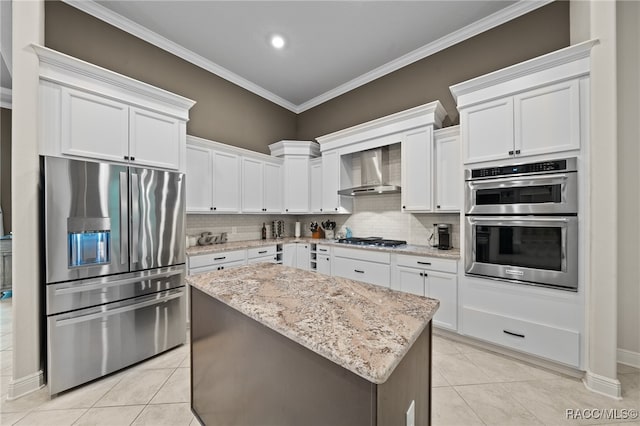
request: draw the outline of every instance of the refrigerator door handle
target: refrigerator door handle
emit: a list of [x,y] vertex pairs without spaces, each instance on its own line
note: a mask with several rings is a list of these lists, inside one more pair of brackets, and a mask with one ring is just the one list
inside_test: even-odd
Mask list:
[[115,308],[87,314],[83,314],[64,319],[58,320],[54,323],[56,327],[61,327],[106,317],[127,312],[156,304],[163,303],[176,298],[183,297],[185,293],[183,289],[179,289],[165,296],[158,298],[155,296],[150,300],[146,300],[126,306]]
[[97,289],[104,289],[116,286],[122,286],[143,281],[154,280],[160,278],[168,278],[173,276],[182,274],[184,270],[175,270],[177,271],[167,272],[157,274],[142,276],[138,276],[126,279],[115,280],[111,282],[106,282],[100,281],[95,283],[84,285],[73,285],[66,287],[55,289],[55,295],[79,293]]
[[124,264],[128,263],[128,202],[127,179],[127,172],[119,172],[120,203],[120,263]]
[[131,191],[132,195],[131,200],[131,220],[132,224],[131,243],[131,259],[132,263],[138,263],[138,249],[139,251],[138,243],[140,223],[140,211],[139,198],[140,194],[139,187],[139,174],[131,172]]

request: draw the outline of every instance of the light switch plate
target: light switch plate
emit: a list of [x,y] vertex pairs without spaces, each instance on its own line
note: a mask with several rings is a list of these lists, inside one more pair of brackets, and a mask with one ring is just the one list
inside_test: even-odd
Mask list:
[[415,426],[415,400],[412,400],[412,401],[406,413],[406,426]]

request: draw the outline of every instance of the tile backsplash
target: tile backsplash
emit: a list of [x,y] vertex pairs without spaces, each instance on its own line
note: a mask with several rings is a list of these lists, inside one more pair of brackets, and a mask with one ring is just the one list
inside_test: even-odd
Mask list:
[[453,223],[452,241],[455,248],[460,248],[460,215],[456,213],[435,213],[413,214],[401,212],[401,194],[386,194],[388,195],[367,196],[355,198],[354,213],[347,215],[256,215],[246,214],[224,215],[187,215],[187,235],[199,235],[203,232],[208,231],[215,233],[227,232],[229,241],[253,240],[261,238],[262,223],[269,225],[274,220],[285,220],[285,236],[293,236],[295,221],[301,221],[302,236],[311,237],[310,222],[321,222],[330,219],[337,223],[337,232],[349,227],[355,236],[379,236],[384,238],[406,240],[409,244],[428,245],[434,223]]

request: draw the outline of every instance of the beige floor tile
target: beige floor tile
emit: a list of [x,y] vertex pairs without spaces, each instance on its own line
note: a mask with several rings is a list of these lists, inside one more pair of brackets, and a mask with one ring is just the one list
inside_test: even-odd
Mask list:
[[0,425],[7,426],[13,425],[28,414],[28,412],[17,412],[15,413],[0,413]]
[[486,352],[465,353],[465,356],[479,368],[483,373],[497,381],[514,381],[537,380],[551,380],[560,378],[561,376],[552,373],[503,356]]
[[156,356],[133,367],[133,369],[157,369],[178,368],[188,354],[188,345],[183,345]]
[[151,370],[137,370],[129,372],[123,377],[121,381],[117,384],[100,399],[95,405],[97,407],[106,406],[147,404],[166,381],[173,372],[173,369],[155,369]]
[[622,397],[624,398],[621,404],[625,407],[632,408],[640,410],[640,374],[621,374],[619,378],[622,388]]
[[91,408],[78,419],[74,426],[127,426],[131,424],[142,411],[146,407],[143,405],[137,405],[133,406],[101,407]]
[[486,425],[512,425],[516,426],[537,425],[543,424],[529,411],[512,397],[507,389],[500,383],[493,384],[458,386],[454,388],[458,393]]
[[451,340],[444,338],[440,336],[434,335],[432,340],[433,348],[433,352],[441,354],[456,354],[460,353],[456,343]]
[[[8,350],[4,351],[0,351],[0,376],[12,376],[13,354],[13,350]],[[9,379],[4,379],[7,380]]]
[[177,403],[190,402],[190,368],[177,368],[175,371],[153,398],[149,404]]
[[138,426],[148,425],[151,426],[161,426],[165,425],[172,426],[187,426],[193,421],[193,415],[188,403],[182,403],[178,404],[148,405],[132,424]]
[[189,426],[202,426],[202,425],[196,417],[194,416]]
[[488,376],[483,372],[463,354],[436,354],[434,356],[433,366],[441,373],[450,385],[476,384],[497,382],[498,381]]
[[0,403],[0,412],[17,412],[30,411],[50,400],[47,388],[43,388],[22,397],[10,401],[6,400],[6,388],[8,385],[7,381],[3,381],[3,397]]
[[98,401],[122,379],[124,375],[120,374],[107,377],[82,386],[77,387],[69,391],[57,395],[34,409],[38,411],[79,408],[90,408]]
[[463,425],[468,426],[479,425],[483,425],[481,420],[458,394],[453,388],[434,388],[432,391],[432,424],[435,426],[459,426]]
[[85,409],[73,409],[69,410],[36,411],[28,414],[15,424],[17,426],[70,426],[88,410]]
[[444,377],[437,369],[433,368],[432,371],[432,387],[447,387],[451,385],[446,381]]
[[8,333],[1,336],[0,337],[0,351],[4,351],[11,350],[12,348],[13,333]]
[[180,365],[179,367],[184,368],[189,368],[190,366],[190,362],[191,358],[189,354],[187,354],[187,355]]
[[627,365],[619,363],[617,365],[618,374],[640,373],[640,369]]
[[464,354],[471,353],[491,353],[491,352],[483,349],[476,346],[456,341],[454,342],[459,352]]

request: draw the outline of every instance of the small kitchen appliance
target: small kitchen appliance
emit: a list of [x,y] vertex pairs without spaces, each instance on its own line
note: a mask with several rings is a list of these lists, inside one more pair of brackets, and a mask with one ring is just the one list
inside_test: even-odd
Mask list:
[[452,232],[452,224],[447,224],[441,223],[439,224],[434,224],[434,238],[437,238],[436,247],[441,250],[448,250],[452,248],[452,240],[451,236]]

